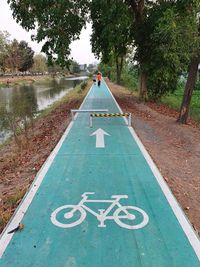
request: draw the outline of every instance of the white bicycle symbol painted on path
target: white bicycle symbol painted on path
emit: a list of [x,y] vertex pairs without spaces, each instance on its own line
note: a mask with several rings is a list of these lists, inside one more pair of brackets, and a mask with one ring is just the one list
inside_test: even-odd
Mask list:
[[[82,223],[86,217],[87,214],[86,211],[90,213],[95,216],[100,223],[99,223],[98,227],[106,227],[105,220],[113,220],[121,227],[132,230],[135,229],[139,229],[144,227],[148,224],[149,218],[146,212],[140,208],[133,206],[123,206],[119,203],[120,199],[127,198],[129,197],[126,195],[114,195],[110,197],[114,200],[88,200],[88,195],[95,194],[94,192],[85,192],[82,196],[82,198],[78,205],[65,205],[58,208],[52,212],[51,217],[51,222],[55,225],[62,228],[69,228],[74,227]],[[99,213],[97,213],[87,206],[86,207],[86,203],[111,203],[107,209],[98,209]],[[115,206],[119,207],[114,211],[113,216],[108,215]],[[59,221],[61,218],[63,222],[63,218],[65,219],[65,223]],[[137,217],[139,217],[139,221],[138,223]],[[127,223],[123,222],[126,221]],[[78,215],[78,220],[77,218]]]

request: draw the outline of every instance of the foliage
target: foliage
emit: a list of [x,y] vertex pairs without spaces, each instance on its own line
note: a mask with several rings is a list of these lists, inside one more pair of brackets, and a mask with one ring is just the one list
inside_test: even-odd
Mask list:
[[0,232],[2,231],[8,222],[12,215],[14,207],[15,208],[16,208],[23,197],[27,190],[27,187],[23,185],[19,189],[18,187],[14,188],[13,189],[11,193],[9,190],[9,194],[8,194],[2,199],[0,207]]
[[19,48],[20,62],[19,71],[24,72],[30,69],[33,65],[34,61],[33,62],[34,51],[29,47],[27,42],[23,41],[22,40],[19,44],[18,50]]
[[111,75],[111,80],[116,81],[116,69],[114,64],[111,60],[108,64],[101,62],[98,66],[98,70],[103,74],[101,75],[107,77],[109,70]]
[[196,84],[194,90],[196,91],[200,91],[200,75],[198,72],[198,76]]
[[70,67],[70,71],[73,73],[80,73],[81,72],[79,64],[75,61],[71,61]]
[[34,51],[29,47],[27,42],[23,41],[20,42],[20,43],[15,39],[9,44],[7,44],[7,54],[5,55],[3,64],[4,68],[10,69],[12,72],[16,72],[19,71],[24,72],[28,70],[32,67],[33,63],[33,59]]
[[55,74],[61,72],[62,70],[62,69],[59,65],[54,62],[55,63],[53,63],[49,65],[48,66],[48,72],[52,74],[52,76],[55,76]]
[[176,87],[177,82],[180,75],[183,71],[187,71],[187,68],[193,56],[197,51],[196,49],[199,45],[199,41],[197,37],[197,26],[196,13],[181,9],[178,3],[173,5],[166,3],[156,7],[150,14],[148,21],[152,26],[151,35],[151,41],[148,48],[149,56],[145,67],[148,73],[148,78],[147,82],[149,93],[149,97],[157,99],[168,92],[172,92]]
[[[174,91],[174,93],[170,93],[166,95],[161,98],[161,103],[163,103],[166,105],[179,111],[180,107],[184,92],[185,81],[183,79],[179,79],[177,84],[177,88]],[[195,90],[193,94],[191,102],[190,111],[189,115],[194,119],[198,121],[200,121],[200,104],[199,106],[200,100],[200,86],[199,89]],[[198,86],[198,83],[197,84]]]
[[102,63],[109,63],[110,60],[113,60],[116,67],[117,80],[118,84],[120,81],[120,77],[123,66],[123,61],[128,49],[128,46],[133,43],[133,35],[132,18],[130,13],[126,5],[120,0],[110,1],[105,0],[101,1],[96,0],[92,1],[90,6],[92,25],[92,37],[91,35],[92,50],[96,56],[101,57]]
[[[110,60],[113,54],[118,57],[122,57],[126,54],[128,45],[133,42],[132,18],[126,6],[120,0],[110,1],[102,0],[104,1],[92,1],[90,8],[91,8],[92,30],[92,34],[91,38],[92,48],[93,52],[99,57],[101,56],[103,62],[106,63]],[[123,20],[121,19],[123,16]]]
[[17,72],[20,66],[20,57],[19,44],[17,40],[15,38],[8,47],[8,52],[5,58],[5,66],[13,72]]
[[20,0],[19,1],[13,0],[7,0],[13,12],[13,16],[20,25],[27,30],[37,29],[36,34],[31,38],[39,42],[43,41],[45,42],[42,48],[42,52],[46,53],[48,57],[48,61],[51,63],[55,61],[63,67],[69,64],[68,58],[70,54],[70,50],[69,46],[71,42],[77,39],[80,33],[82,28],[86,23],[88,8],[88,1],[82,0],[77,1],[69,0],[50,0],[37,1],[27,0],[26,1]]
[[88,85],[87,81],[83,81],[80,86],[81,86],[81,89],[84,90],[87,86]]
[[4,61],[5,59],[6,54],[7,56],[7,51],[9,42],[8,37],[9,39],[9,33],[5,31],[0,31],[0,71],[4,71],[5,69]]
[[47,62],[47,61],[46,57],[41,54],[37,54],[39,55],[35,55],[33,59],[34,62],[32,67],[31,70],[34,73],[44,73],[48,71]]
[[13,135],[16,143],[20,148],[21,145],[21,141],[19,137],[19,133],[24,132],[27,141],[28,139],[28,126],[30,123],[33,127],[33,119],[35,114],[37,110],[37,101],[33,87],[28,86],[24,86],[22,93],[23,95],[19,94],[19,92],[16,87],[13,91],[11,101],[10,103],[1,103],[0,108],[0,129],[1,131],[5,130],[9,130]]
[[138,85],[138,67],[133,65],[132,66],[127,64],[126,65],[123,71],[122,76],[122,84],[127,87],[130,92],[137,91]]
[[148,95],[152,98],[156,99],[160,97],[175,87],[179,75],[187,66],[195,51],[196,46],[197,25],[196,15],[199,10],[199,0],[194,0],[174,1],[176,0],[160,1],[126,0],[125,3],[129,6],[132,11],[135,22],[134,40],[136,49],[135,58],[139,65],[140,71],[140,77],[143,77],[142,83],[140,83],[140,88],[141,96],[144,97],[148,86]]
[[199,45],[199,41],[197,37],[197,24],[196,15],[199,10],[200,0],[183,0],[179,1],[171,0],[162,1],[126,0],[104,0],[100,1],[96,0],[65,1],[61,0],[44,1],[18,0],[8,0],[14,17],[26,30],[37,29],[36,35],[32,38],[39,42],[43,40],[45,43],[42,50],[47,54],[49,62],[56,61],[63,66],[69,63],[68,59],[70,52],[69,46],[72,41],[78,39],[82,27],[86,25],[89,11],[92,22],[92,35],[91,40],[93,52],[99,57],[101,57],[103,63],[111,64],[116,66],[117,81],[119,82],[125,56],[129,47],[133,44],[135,48],[135,55],[134,59],[138,64],[140,75],[140,82],[139,82],[141,97],[146,98],[147,94],[147,85],[149,97],[156,99],[173,90],[176,86],[180,74],[187,69],[189,62],[196,52]]

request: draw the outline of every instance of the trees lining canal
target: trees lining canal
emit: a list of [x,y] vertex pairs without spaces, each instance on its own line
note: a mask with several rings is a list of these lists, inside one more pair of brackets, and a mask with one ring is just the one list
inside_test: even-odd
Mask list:
[[78,77],[80,78],[72,79],[62,78],[50,80],[43,82],[26,85],[17,85],[13,87],[8,87],[0,88],[0,144],[4,141],[12,134],[14,135],[15,141],[20,146],[20,141],[18,137],[18,132],[24,131],[26,139],[28,139],[28,133],[27,129],[29,124],[33,125],[33,120],[36,115],[40,112],[61,98],[84,79],[87,77]]

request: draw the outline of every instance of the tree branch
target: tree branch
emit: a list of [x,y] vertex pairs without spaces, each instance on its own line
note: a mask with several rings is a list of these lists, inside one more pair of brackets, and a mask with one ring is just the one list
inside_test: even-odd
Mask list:
[[131,6],[132,10],[135,15],[137,23],[138,22],[140,22],[141,21],[143,17],[144,7],[144,0],[127,0],[126,2]]

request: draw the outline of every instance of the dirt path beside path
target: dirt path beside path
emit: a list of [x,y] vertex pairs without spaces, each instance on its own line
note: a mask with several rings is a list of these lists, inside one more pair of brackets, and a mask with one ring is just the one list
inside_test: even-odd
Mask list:
[[132,112],[132,124],[139,137],[151,156],[180,204],[187,215],[195,230],[200,234],[200,124],[190,121],[190,125],[181,125],[175,122],[178,116],[178,112],[165,107],[150,103],[145,104],[137,102],[137,99],[132,96],[129,91],[124,91],[123,88],[108,81],[108,85],[123,111]]

